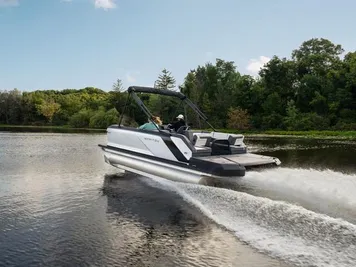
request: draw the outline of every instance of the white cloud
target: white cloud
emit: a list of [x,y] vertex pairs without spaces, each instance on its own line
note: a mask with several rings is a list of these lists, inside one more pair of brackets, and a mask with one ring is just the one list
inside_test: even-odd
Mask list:
[[132,72],[127,72],[125,76],[126,78],[126,80],[127,82],[133,84],[131,83],[136,83],[137,79],[137,75],[138,76],[140,75],[140,71],[130,71]]
[[271,60],[269,57],[264,56],[260,56],[259,59],[251,59],[249,62],[249,63],[246,68],[249,72],[255,75],[257,75],[261,68],[267,63]]
[[19,5],[19,0],[0,0],[0,7],[4,7],[17,6]]
[[101,8],[105,10],[116,8],[116,5],[115,0],[95,0],[95,7],[97,8]]
[[136,82],[136,78],[131,75],[132,74],[128,74],[127,73],[126,78],[129,83],[133,83]]
[[136,78],[129,73],[126,74],[126,79],[128,83],[135,83],[136,82]]

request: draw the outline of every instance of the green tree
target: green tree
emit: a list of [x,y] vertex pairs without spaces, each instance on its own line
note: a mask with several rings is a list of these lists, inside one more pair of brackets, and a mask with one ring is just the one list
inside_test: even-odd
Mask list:
[[300,47],[292,52],[292,59],[296,61],[298,68],[299,75],[311,74],[318,75],[326,75],[327,71],[335,64],[340,63],[340,55],[345,51],[340,45],[333,44],[330,40],[322,38],[313,38],[302,43]]
[[41,104],[37,105],[37,109],[40,114],[43,115],[51,124],[54,114],[57,113],[60,109],[60,104],[53,102],[55,101],[51,99],[47,101],[43,101]]
[[121,79],[117,79],[117,81],[113,84],[112,89],[113,91],[120,92],[124,91],[124,89],[123,84]]
[[101,128],[103,129],[108,127],[109,125],[116,124],[118,120],[118,116],[119,114],[114,107],[113,109],[112,109],[106,112],[105,113],[105,109],[102,107],[100,107],[98,111],[96,111],[94,115],[90,118],[89,127],[92,128]]
[[155,83],[155,88],[162,89],[172,89],[175,87],[176,83],[176,81],[171,72],[164,68],[158,78],[158,79]]
[[78,112],[72,115],[69,120],[69,125],[75,128],[85,128],[89,127],[90,119],[94,114],[93,110],[83,109]]
[[[323,38],[312,38],[304,42],[296,49],[292,51],[289,59],[275,56],[262,68],[257,78],[240,74],[234,62],[221,59],[195,67],[188,72],[182,85],[178,87],[180,91],[188,96],[207,116],[210,122],[217,128],[245,128],[246,117],[248,117],[249,127],[256,129],[282,129],[301,130],[324,129],[356,129],[356,52],[349,52],[342,59],[343,47]],[[118,79],[109,93],[93,86],[80,89],[48,90],[38,90],[30,92],[21,92],[17,90],[0,91],[0,123],[42,125],[48,123],[58,125],[70,124],[74,127],[92,127],[105,128],[108,124],[117,122],[117,115],[125,110],[122,123],[135,127],[147,121],[146,116],[132,100],[126,107],[127,94],[122,85],[122,81]],[[184,110],[177,99],[164,96],[141,94],[142,100],[154,114],[160,116],[166,122],[170,122],[178,113],[187,114],[186,119],[196,127],[204,126],[193,111],[189,109]],[[154,86],[165,90],[175,88],[176,82],[169,70],[163,69]]]
[[217,127],[227,127],[227,116],[229,107],[233,107],[238,105],[236,96],[235,96],[238,89],[239,81],[242,77],[236,69],[236,67],[232,61],[225,61],[217,58],[215,64],[208,63],[203,66],[198,66],[196,70],[191,70],[186,77],[181,89],[184,92],[197,104],[208,117],[210,122]]
[[247,111],[248,110],[246,110],[239,108],[233,108],[231,107],[228,112],[228,128],[233,129],[245,130],[250,128],[250,117]]
[[0,92],[0,122],[2,122],[8,124],[17,124],[21,122],[22,118],[22,108],[21,104],[22,100],[22,95],[20,91],[15,88],[14,90],[8,91]]
[[299,112],[297,108],[296,107],[294,100],[290,100],[287,104],[285,122],[285,124],[288,130],[294,130],[296,126]]

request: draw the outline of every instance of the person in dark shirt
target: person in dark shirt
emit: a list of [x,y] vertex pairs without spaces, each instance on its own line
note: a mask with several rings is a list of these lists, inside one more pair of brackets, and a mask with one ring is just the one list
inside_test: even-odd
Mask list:
[[172,122],[169,126],[170,129],[174,129],[177,133],[178,129],[182,126],[185,126],[186,124],[184,120],[184,116],[181,114],[176,117],[177,121],[173,123]]

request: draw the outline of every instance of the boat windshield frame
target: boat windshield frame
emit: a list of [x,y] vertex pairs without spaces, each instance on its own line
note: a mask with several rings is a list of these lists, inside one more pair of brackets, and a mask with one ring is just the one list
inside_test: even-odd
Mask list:
[[127,88],[128,95],[124,109],[120,116],[119,125],[121,125],[122,120],[125,109],[128,104],[131,97],[134,99],[137,104],[141,109],[147,116],[150,121],[154,124],[159,131],[162,130],[154,123],[153,116],[136,93],[143,93],[163,95],[167,96],[176,97],[183,101],[186,104],[202,119],[215,131],[216,131],[214,127],[210,124],[206,115],[190,100],[187,96],[180,92],[166,89],[159,89],[151,87],[135,86],[131,86]]

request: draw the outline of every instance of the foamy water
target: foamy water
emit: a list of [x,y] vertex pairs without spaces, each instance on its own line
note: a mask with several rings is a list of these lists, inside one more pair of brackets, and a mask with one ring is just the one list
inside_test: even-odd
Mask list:
[[[250,172],[240,182],[247,187],[256,189],[269,190],[279,194],[279,198],[285,197],[284,201],[274,200],[262,195],[258,196],[228,189],[174,182],[162,179],[153,179],[143,178],[149,185],[176,192],[189,203],[194,205],[215,222],[234,232],[239,239],[246,242],[256,249],[272,256],[300,266],[329,266],[352,267],[356,266],[356,225],[342,217],[342,213],[350,211],[356,211],[356,176],[329,171],[304,170],[282,168],[263,172]],[[326,212],[329,207],[340,207],[340,218],[335,218],[330,214],[312,211],[309,207],[318,207],[322,206]],[[290,200],[290,196],[294,196],[294,204]]]
[[321,212],[336,217],[340,217],[356,224],[356,175],[349,175],[329,170],[319,171],[311,169],[298,169],[280,168],[273,170],[266,170],[262,172],[248,172],[238,183],[256,191],[264,191],[262,194],[272,197],[285,200],[296,203],[314,211]]

